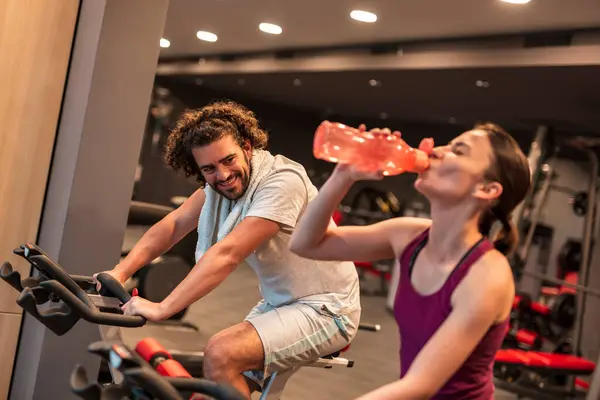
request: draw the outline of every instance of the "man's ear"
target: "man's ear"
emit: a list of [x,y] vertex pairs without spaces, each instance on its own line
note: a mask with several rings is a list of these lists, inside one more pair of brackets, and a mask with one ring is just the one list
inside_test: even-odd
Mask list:
[[244,140],[243,145],[242,143],[242,148],[245,152],[250,153],[252,149],[251,150],[251,145],[249,141],[248,140]]
[[474,195],[478,198],[484,200],[492,201],[498,199],[502,193],[503,189],[502,185],[498,182],[492,181],[494,182],[487,182],[479,184],[476,189]]

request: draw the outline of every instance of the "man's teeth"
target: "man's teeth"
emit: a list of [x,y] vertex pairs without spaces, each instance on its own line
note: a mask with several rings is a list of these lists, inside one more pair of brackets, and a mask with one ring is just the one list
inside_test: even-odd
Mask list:
[[221,185],[224,186],[228,186],[232,184],[235,180],[237,178],[233,177],[235,178],[231,178],[226,181],[222,182]]

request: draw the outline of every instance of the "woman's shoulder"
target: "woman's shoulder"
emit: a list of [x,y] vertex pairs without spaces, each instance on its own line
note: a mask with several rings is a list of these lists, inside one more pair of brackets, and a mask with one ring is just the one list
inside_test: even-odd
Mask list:
[[515,285],[514,278],[510,264],[507,258],[496,249],[488,251],[475,262],[459,286],[457,293],[467,299],[484,299],[498,305],[498,312],[504,315],[507,308],[511,305],[515,290]]
[[509,261],[504,254],[495,249],[491,249],[481,256],[471,267],[465,279],[475,282],[482,283],[489,289],[495,287],[502,289],[514,284],[514,279]]
[[393,246],[396,255],[400,256],[406,247],[415,239],[425,231],[431,227],[431,219],[412,217],[396,217],[382,222]]

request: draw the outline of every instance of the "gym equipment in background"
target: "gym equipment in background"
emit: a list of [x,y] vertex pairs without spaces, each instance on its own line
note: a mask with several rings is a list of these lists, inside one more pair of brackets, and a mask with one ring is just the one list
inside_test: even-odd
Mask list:
[[[494,369],[494,383],[496,387],[517,394],[521,397],[530,397],[534,399],[561,400],[579,398],[584,398],[597,400],[588,389],[591,385],[580,377],[593,375],[596,365],[591,361],[567,354],[560,354],[514,349],[501,349],[496,355]],[[566,384],[567,379],[573,380],[573,388],[569,388]],[[600,376],[595,376],[593,380],[599,380]]]
[[[576,313],[578,317],[574,327],[575,331],[573,345],[576,352],[580,352],[580,346],[583,322],[583,314],[585,310],[585,302],[586,294],[591,292],[587,286],[589,276],[594,220],[596,216],[596,207],[587,207],[584,227],[578,284],[574,285],[544,273],[525,269],[520,272],[525,277],[529,277],[537,280],[551,282],[577,289],[578,294]],[[546,173],[541,191],[542,198],[537,203],[532,211],[527,236],[518,253],[518,263],[524,265],[527,261],[528,254],[532,243],[534,233],[539,220],[540,212],[544,204],[544,199],[550,187],[550,182],[552,178],[552,164],[545,167]],[[575,147],[588,156],[590,171],[589,188],[588,192],[589,204],[596,204],[597,178],[599,170],[598,163],[598,158],[594,149],[585,146],[585,142],[579,140],[563,142],[565,146]],[[538,297],[540,293],[529,293],[534,297]]]
[[[596,216],[596,202],[598,167],[597,147],[600,143],[596,140],[589,141],[576,138],[562,141],[560,144],[587,155],[590,169],[589,187],[585,196],[576,193],[572,202],[575,214],[585,216],[582,240],[579,245],[573,241],[567,241],[558,257],[561,267],[559,271],[564,280],[546,273],[525,268],[536,230],[539,225],[539,217],[549,191],[556,186],[551,183],[554,169],[551,161],[537,169],[543,172],[538,174],[539,179],[532,185],[537,189],[537,200],[532,208],[522,213],[524,217],[522,224],[528,224],[527,234],[512,262],[513,269],[517,271],[516,275],[540,282],[540,290],[529,294],[533,298],[539,298],[542,293],[549,303],[530,302],[530,315],[525,318],[532,330],[544,340],[559,341],[554,353],[527,352],[520,349],[506,349],[498,354],[496,362],[496,386],[520,395],[538,398],[560,399],[582,397],[596,400],[600,398],[600,371],[591,361],[581,358],[581,342],[586,299],[590,295],[600,297],[600,291],[588,287],[594,223]],[[562,335],[558,335],[547,328],[552,325],[562,328]],[[591,386],[579,377],[593,374]],[[559,354],[568,351],[572,354]],[[566,189],[558,187],[562,192]],[[569,332],[572,327],[572,337]]]

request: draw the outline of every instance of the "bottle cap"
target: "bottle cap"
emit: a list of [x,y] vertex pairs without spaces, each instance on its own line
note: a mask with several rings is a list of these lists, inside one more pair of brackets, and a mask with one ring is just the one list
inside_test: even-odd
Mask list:
[[428,154],[421,150],[415,149],[416,157],[415,161],[414,172],[420,173],[424,172],[429,168],[430,164],[430,162]]

